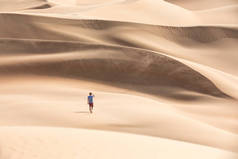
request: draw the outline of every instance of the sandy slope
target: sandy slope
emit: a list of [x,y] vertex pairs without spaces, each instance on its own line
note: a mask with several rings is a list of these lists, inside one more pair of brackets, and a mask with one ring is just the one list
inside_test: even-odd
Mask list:
[[[99,131],[93,131],[77,129],[52,128],[26,127],[27,128],[20,127],[2,127],[0,131],[2,135],[0,138],[1,142],[0,146],[4,146],[1,152],[0,157],[3,158],[22,159],[27,158],[41,158],[48,159],[57,158],[61,159],[70,158],[113,158],[117,159],[124,158],[136,158],[143,159],[148,157],[153,158],[184,158],[191,157],[195,159],[198,159],[202,157],[207,157],[217,159],[222,159],[225,157],[234,158],[238,155],[216,149],[203,146],[174,141],[160,138],[156,138],[136,135],[115,133]],[[103,143],[103,146],[96,144],[94,143]],[[197,153],[201,153],[198,157]],[[10,138],[7,141],[6,138]],[[13,154],[15,155],[8,155]]]
[[[0,81],[1,85],[0,90],[0,159],[60,158],[64,159],[73,158],[161,158],[183,158],[236,159],[238,150],[238,92],[238,73],[237,69],[238,57],[238,51],[237,0],[203,0],[199,1],[155,0],[71,0],[67,1],[59,0],[1,0],[0,5]],[[85,98],[90,90],[96,93],[96,105],[94,114],[89,114]]]
[[48,2],[47,0],[29,0],[31,1],[27,0],[1,0],[1,4],[0,9],[1,12],[5,12],[14,11],[12,12],[28,9],[41,9],[50,8],[51,6]]
[[[7,85],[1,88],[1,102],[9,104],[1,109],[1,115],[5,120],[1,121],[1,125],[12,126],[18,125],[31,126],[45,126],[78,127],[94,129],[119,131],[154,136],[163,137],[216,147],[232,151],[236,151],[236,147],[235,142],[238,138],[236,132],[232,132],[228,127],[228,129],[221,124],[215,126],[199,121],[193,119],[182,112],[177,111],[174,107],[180,104],[167,104],[140,97],[128,95],[98,92],[94,92],[97,94],[95,114],[91,116],[88,113],[88,109],[84,99],[87,92],[88,85],[93,85],[96,90],[99,86],[78,80],[74,81],[68,80],[65,81],[55,78],[24,77],[26,78],[17,78],[18,83],[13,79],[8,78],[8,82],[2,81]],[[216,119],[227,114],[230,120],[236,120],[236,116],[235,107],[231,105],[222,108],[223,112],[217,114]],[[104,86],[104,92],[111,89]],[[11,101],[11,97],[15,97],[16,101]],[[233,123],[228,120],[226,123],[230,125]],[[227,111],[228,107],[234,111]],[[14,120],[15,117],[19,120]],[[212,136],[206,134],[213,134]],[[109,98],[111,100],[105,100]]]
[[[238,21],[237,19],[238,13],[238,4],[234,5],[231,5],[208,10],[204,10],[196,12],[198,16],[202,19],[203,23],[211,24],[211,22],[217,24],[226,24],[230,25],[235,24],[237,25]],[[230,18],[227,18],[228,17]]]
[[[225,72],[237,75],[237,69],[235,68],[237,61],[236,45],[238,36],[238,31],[237,27],[213,26],[183,27],[170,27],[147,25],[132,23],[126,23],[106,21],[84,20],[76,20],[52,18],[33,16],[9,14],[2,14],[0,17],[0,22],[2,26],[0,33],[2,38],[33,39],[75,41],[105,44],[110,45],[118,45],[141,48],[162,52],[166,54],[187,59],[189,60],[207,65]],[[20,22],[24,20],[26,25],[24,25]],[[146,39],[153,39],[149,41]],[[220,58],[214,58],[214,56],[218,57]]]
[[[71,78],[75,79],[80,78],[101,82],[105,82],[111,85],[132,89],[156,95],[162,94],[162,96],[171,97],[176,96],[176,92],[185,91],[191,91],[210,95],[218,97],[229,98],[230,96],[222,92],[208,79],[202,75],[179,62],[163,55],[143,50],[110,46],[79,43],[69,43],[40,41],[33,41],[31,40],[29,45],[29,41],[14,41],[16,45],[9,50],[5,47],[3,51],[9,54],[13,53],[13,55],[9,57],[1,57],[0,74],[3,75],[11,75],[16,73],[22,75],[35,74]],[[58,46],[58,49],[62,50],[59,46],[63,44],[66,53],[54,54],[55,50],[51,50],[51,45]],[[34,48],[40,48],[44,46],[45,49],[41,52],[36,52],[32,56],[30,51]],[[19,52],[20,49],[24,54],[16,55],[12,52]],[[5,46],[8,42],[12,44],[12,40],[4,40]],[[70,47],[71,49],[67,50],[66,46]],[[92,50],[98,50],[93,52]]]
[[[1,102],[4,106],[1,107],[1,114],[2,119],[0,123],[3,127],[3,131],[9,131],[7,126],[36,126],[59,127],[83,128],[115,131],[132,133],[165,138],[218,148],[229,151],[236,152],[237,150],[236,141],[238,140],[236,119],[237,115],[236,103],[231,103],[222,100],[218,103],[210,101],[208,105],[197,102],[192,102],[188,105],[177,102],[177,104],[168,104],[141,97],[123,94],[111,93],[107,93],[104,91],[112,91],[116,92],[129,93],[128,90],[121,90],[92,82],[76,80],[64,80],[56,78],[28,76],[24,77],[2,78],[2,83],[4,83],[0,90],[1,94]],[[96,103],[95,114],[91,115],[88,112],[88,108],[85,102],[85,94],[89,91],[87,90],[93,87],[96,94]],[[214,158],[214,156],[229,158],[230,154],[221,151],[215,152],[211,148],[206,148],[206,154]],[[34,143],[22,145],[24,146],[37,147],[34,142],[35,139],[27,138],[27,136],[18,140],[19,145],[12,145],[16,150],[23,151],[21,142],[24,138]],[[40,152],[42,157],[48,154],[48,151],[32,148],[28,154]],[[169,149],[177,152],[177,144],[172,144],[175,142],[167,142],[176,147]],[[10,155],[15,154],[4,149],[3,154]],[[205,118],[209,112],[214,116],[209,119]],[[41,128],[46,133],[55,133],[50,130]],[[205,153],[200,154],[197,149],[195,152],[200,158]],[[38,134],[37,136],[43,140],[47,140],[47,138]],[[62,141],[62,144],[68,144],[68,138]],[[19,130],[25,132],[25,127],[20,127]],[[171,156],[167,156],[171,153],[165,153],[167,158],[174,158]],[[154,154],[154,151],[146,151],[144,152]],[[56,138],[51,140],[56,142],[60,139]],[[196,149],[200,146],[188,146]],[[6,140],[2,140],[1,144],[5,144]],[[72,151],[68,150],[64,153],[71,153]],[[116,139],[112,143],[119,143]],[[69,133],[73,133],[69,130],[64,130]],[[191,155],[185,154],[189,159]],[[182,151],[187,151],[187,148],[182,149]],[[15,155],[20,157],[20,154],[16,153]],[[3,138],[7,137],[2,133]],[[193,109],[189,105],[193,104]],[[62,149],[61,144],[58,149]],[[140,136],[137,141],[140,142]],[[138,149],[144,148],[139,146]],[[109,139],[102,139],[107,141]],[[216,120],[215,124],[213,120]]]
[[169,2],[171,2],[169,3],[175,4],[184,8],[186,8],[190,10],[204,10],[217,8],[226,6],[235,5],[238,3],[236,0],[201,0],[197,1],[185,0],[164,0]]

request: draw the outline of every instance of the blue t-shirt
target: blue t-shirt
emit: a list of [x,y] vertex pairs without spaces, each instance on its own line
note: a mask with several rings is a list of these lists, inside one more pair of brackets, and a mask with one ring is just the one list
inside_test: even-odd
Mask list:
[[93,97],[95,96],[91,95],[89,96],[88,97],[88,101],[89,103],[93,103]]

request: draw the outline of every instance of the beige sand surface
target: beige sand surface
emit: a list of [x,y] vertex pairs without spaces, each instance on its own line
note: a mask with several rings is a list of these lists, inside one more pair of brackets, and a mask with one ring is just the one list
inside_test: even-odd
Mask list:
[[216,8],[221,7],[232,5],[234,5],[238,4],[238,2],[235,0],[201,0],[197,1],[185,0],[164,0],[169,2],[191,10],[203,10]]
[[[0,0],[0,128],[0,159],[61,159],[95,159],[127,158],[178,159],[238,159],[238,154],[238,44],[238,17],[237,13],[238,4],[236,0],[136,0]],[[89,114],[86,98],[90,90],[95,93],[95,109],[93,114]]]

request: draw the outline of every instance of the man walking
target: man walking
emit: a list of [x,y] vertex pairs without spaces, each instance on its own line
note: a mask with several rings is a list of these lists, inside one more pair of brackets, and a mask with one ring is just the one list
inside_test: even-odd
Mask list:
[[93,107],[93,98],[95,97],[90,91],[88,98],[89,109],[90,113],[92,113]]

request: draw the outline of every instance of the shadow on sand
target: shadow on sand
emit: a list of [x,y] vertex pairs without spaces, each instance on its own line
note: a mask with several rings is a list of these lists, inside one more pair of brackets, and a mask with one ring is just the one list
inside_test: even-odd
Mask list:
[[86,114],[90,114],[90,112],[88,111],[77,111],[79,112],[75,112],[73,113]]

